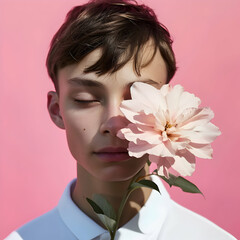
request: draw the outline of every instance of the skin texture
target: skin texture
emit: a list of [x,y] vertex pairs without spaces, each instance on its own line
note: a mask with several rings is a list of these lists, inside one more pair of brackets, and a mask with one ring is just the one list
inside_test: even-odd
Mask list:
[[[95,193],[102,194],[113,206],[117,210],[121,201],[122,197],[133,177],[139,172],[140,177],[148,173],[148,168],[146,162],[147,156],[138,159],[130,157],[122,161],[112,162],[106,162],[96,153],[105,147],[121,147],[126,150],[129,142],[116,137],[117,132],[128,124],[128,120],[124,118],[119,108],[122,101],[130,98],[130,87],[133,82],[137,81],[146,82],[159,88],[166,83],[167,73],[165,63],[158,51],[152,61],[146,66],[144,66],[144,61],[148,62],[152,54],[153,48],[149,42],[142,50],[143,68],[141,68],[141,76],[137,75],[134,70],[132,61],[129,61],[123,68],[112,74],[107,74],[99,76],[95,73],[83,73],[84,69],[94,63],[101,55],[101,50],[97,49],[88,55],[79,63],[67,66],[59,70],[58,74],[59,88],[59,94],[52,92],[48,92],[48,107],[49,113],[54,123],[61,129],[65,129],[69,148],[73,156],[77,162],[77,181],[72,193],[73,201],[89,216],[101,225],[98,219],[87,202],[86,197],[92,198]],[[143,206],[150,194],[151,190],[144,188],[135,191],[131,196],[123,213],[124,215],[120,223],[120,227],[132,218],[140,209]],[[88,85],[82,83],[87,80]]]

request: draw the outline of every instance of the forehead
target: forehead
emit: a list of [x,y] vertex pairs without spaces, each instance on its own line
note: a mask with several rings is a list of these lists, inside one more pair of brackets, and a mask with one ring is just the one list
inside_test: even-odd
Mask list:
[[166,65],[158,49],[152,60],[151,59],[153,55],[154,47],[149,44],[142,49],[140,56],[141,56],[141,60],[142,66],[140,70],[140,77],[136,72],[134,68],[134,62],[132,58],[127,64],[125,64],[122,68],[115,72],[98,76],[95,72],[85,73],[84,70],[89,67],[93,65],[102,55],[101,49],[97,49],[92,52],[86,56],[83,60],[78,63],[67,66],[59,70],[58,74],[59,86],[60,88],[72,82],[71,79],[86,80],[91,80],[96,81],[104,85],[111,87],[116,86],[120,87],[136,81],[143,81],[151,83],[158,83],[162,85],[166,83],[167,79],[167,72]]

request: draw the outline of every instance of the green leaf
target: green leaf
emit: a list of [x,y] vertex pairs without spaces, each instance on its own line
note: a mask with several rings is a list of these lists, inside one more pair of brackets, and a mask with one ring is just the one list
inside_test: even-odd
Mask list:
[[107,216],[103,214],[97,214],[97,215],[103,224],[105,225],[109,232],[113,232],[115,228],[116,224],[116,220],[112,219]]
[[144,180],[146,179],[142,180],[141,180],[137,182],[133,182],[130,187],[131,190],[135,190],[135,189],[143,187],[147,187],[151,189],[153,189],[159,192],[160,194],[160,191],[158,187],[154,182],[150,180]]
[[96,193],[93,197],[93,201],[100,207],[103,212],[103,214],[110,218],[111,219],[117,220],[116,219],[116,214],[114,209],[110,203],[101,195],[97,194]]
[[[103,210],[97,203],[92,200],[88,198],[87,199],[88,203],[90,204],[96,214],[99,218],[100,220],[108,230],[109,232],[113,232],[115,228],[116,224],[116,219],[113,219],[105,214]],[[95,199],[97,199],[97,201],[106,204],[106,200],[101,196],[102,197],[96,197],[95,195]],[[107,208],[105,205],[104,208]],[[108,204],[111,206],[109,203]],[[100,196],[99,194],[98,196]],[[100,199],[102,200],[99,200]]]
[[199,193],[203,195],[201,191],[200,191],[196,185],[184,178],[180,176],[178,176],[178,177],[172,174],[169,174],[169,178],[164,177],[159,175],[162,179],[168,183],[170,187],[174,186],[179,187],[183,190],[181,191],[192,193]]
[[88,198],[86,198],[88,202],[91,206],[96,214],[104,214],[103,210],[98,206],[95,202]]
[[149,167],[151,164],[151,163],[148,158],[147,163]]

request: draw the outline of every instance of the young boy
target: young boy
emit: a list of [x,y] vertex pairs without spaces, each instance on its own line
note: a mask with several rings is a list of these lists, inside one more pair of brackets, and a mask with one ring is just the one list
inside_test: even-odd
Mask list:
[[[117,132],[129,123],[118,108],[122,101],[130,98],[129,88],[135,82],[145,82],[159,88],[170,81],[176,70],[175,58],[171,45],[172,41],[166,28],[158,22],[153,11],[147,7],[128,0],[96,0],[72,9],[68,14],[65,22],[53,38],[47,59],[47,66],[48,72],[55,86],[56,92],[48,92],[48,109],[52,120],[60,129],[65,129],[69,148],[77,163],[77,178],[69,183],[56,208],[23,226],[8,236],[6,240],[56,240],[69,240],[110,239],[109,234],[94,213],[86,198],[92,198],[94,194],[101,194],[111,203],[115,210],[118,210],[121,200],[135,174],[143,176],[148,174],[147,156],[137,159],[129,156],[127,150],[128,142],[117,137]],[[171,200],[158,177],[151,178],[159,187],[161,194],[146,188],[141,188],[133,192],[124,209],[116,239],[133,240],[149,239],[156,240],[209,240],[216,239],[220,240],[235,239],[231,235],[204,218],[180,206]]]

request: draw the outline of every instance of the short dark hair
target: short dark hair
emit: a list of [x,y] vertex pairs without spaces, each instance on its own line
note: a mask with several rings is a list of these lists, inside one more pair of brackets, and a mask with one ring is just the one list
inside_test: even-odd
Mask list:
[[172,40],[166,27],[158,21],[154,11],[150,8],[144,5],[139,5],[135,0],[93,0],[83,5],[74,7],[66,16],[66,20],[54,36],[52,40],[46,62],[48,73],[54,84],[58,92],[58,87],[57,74],[58,70],[68,65],[79,62],[87,55],[98,48],[102,48],[102,55],[98,61],[84,70],[84,72],[95,72],[99,75],[115,72],[125,65],[132,57],[134,61],[134,68],[137,74],[140,75],[141,61],[142,60],[139,56],[141,48],[146,44],[149,39],[153,40],[154,46],[154,52],[150,62],[158,49],[166,64],[168,76],[166,81],[169,82],[175,73],[176,69],[176,63],[174,53],[172,49]]

